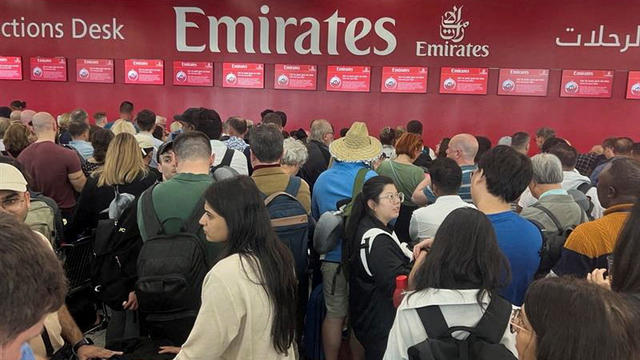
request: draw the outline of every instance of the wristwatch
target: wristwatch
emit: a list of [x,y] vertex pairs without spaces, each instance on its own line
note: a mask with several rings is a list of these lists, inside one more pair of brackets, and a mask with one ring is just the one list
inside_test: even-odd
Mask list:
[[84,338],[75,344],[72,349],[73,353],[73,354],[77,356],[77,352],[82,346],[89,345],[93,345],[94,343],[90,338],[84,337]]

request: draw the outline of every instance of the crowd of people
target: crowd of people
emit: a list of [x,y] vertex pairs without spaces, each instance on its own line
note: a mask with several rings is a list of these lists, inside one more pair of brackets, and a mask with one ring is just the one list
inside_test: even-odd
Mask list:
[[[587,153],[579,153],[569,139],[549,128],[503,136],[495,147],[487,137],[463,133],[442,139],[432,150],[423,140],[424,123],[413,119],[402,127],[384,127],[377,137],[370,134],[366,123],[356,122],[337,134],[329,120],[315,119],[305,128],[287,131],[287,113],[265,109],[257,122],[233,115],[224,122],[214,109],[192,107],[173,117],[173,122],[147,109],[135,113],[133,102],[122,102],[117,120],[109,122],[105,112],[96,112],[92,120],[83,108],[59,115],[28,109],[22,100],[0,108],[0,344],[0,360],[125,358],[134,359],[429,359],[440,360],[460,358],[542,360],[569,359],[640,359],[640,176],[640,144],[627,137],[608,138]],[[90,248],[86,278],[90,292],[73,292],[67,279],[72,268],[64,250],[88,237]],[[106,323],[105,347],[98,346],[83,332],[88,312],[89,325]],[[79,294],[87,299],[83,313],[73,310],[70,301]]]

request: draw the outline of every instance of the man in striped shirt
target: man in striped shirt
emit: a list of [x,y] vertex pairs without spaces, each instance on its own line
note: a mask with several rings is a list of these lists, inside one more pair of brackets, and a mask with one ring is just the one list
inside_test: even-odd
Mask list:
[[[457,194],[467,203],[473,203],[471,196],[470,186],[472,173],[477,169],[474,159],[478,151],[479,146],[475,136],[468,134],[459,134],[450,139],[449,145],[446,151],[447,157],[454,160],[460,167],[462,171],[462,182]],[[414,192],[414,197],[420,199],[421,195],[425,196],[428,204],[435,202],[436,197],[431,189],[429,180],[418,186],[419,191]],[[424,203],[424,201],[419,201],[416,203]],[[422,194],[418,194],[421,190]]]

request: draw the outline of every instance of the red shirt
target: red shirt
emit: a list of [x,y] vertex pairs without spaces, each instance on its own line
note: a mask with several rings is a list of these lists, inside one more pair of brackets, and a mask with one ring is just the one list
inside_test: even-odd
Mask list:
[[44,141],[31,144],[21,152],[17,159],[22,163],[26,170],[32,176],[33,184],[29,184],[32,189],[39,191],[56,201],[59,207],[64,210],[73,208],[76,204],[75,193],[74,189],[68,178],[68,175],[76,172],[81,171],[81,163],[77,154],[73,151],[58,145],[50,141]]

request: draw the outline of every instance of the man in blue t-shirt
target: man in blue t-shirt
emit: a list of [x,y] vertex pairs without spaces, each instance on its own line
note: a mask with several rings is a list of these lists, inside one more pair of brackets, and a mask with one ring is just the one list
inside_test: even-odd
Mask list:
[[[354,122],[345,136],[331,143],[329,150],[334,160],[332,166],[317,178],[312,196],[312,216],[317,220],[324,212],[337,210],[337,201],[351,198],[355,179],[360,169],[366,169],[368,161],[378,159],[382,151],[382,146],[378,139],[369,136],[366,124],[359,122]],[[347,280],[340,266],[342,259],[342,240],[340,240],[333,249],[321,257],[324,295],[327,312],[322,328],[324,353],[327,360],[337,360],[342,338],[342,331],[348,310],[348,287]],[[377,175],[374,171],[369,170],[364,177],[364,181]]]
[[511,270],[511,282],[501,290],[501,295],[517,306],[521,306],[528,286],[532,281],[539,266],[540,258],[539,253],[542,243],[541,233],[535,225],[511,210],[510,203],[516,200],[532,180],[532,167],[530,159],[524,155],[507,146],[501,145],[487,151],[480,160],[478,164],[478,170],[473,173],[471,180],[471,192],[474,202],[479,210],[485,213],[493,224],[499,246],[509,262]]

